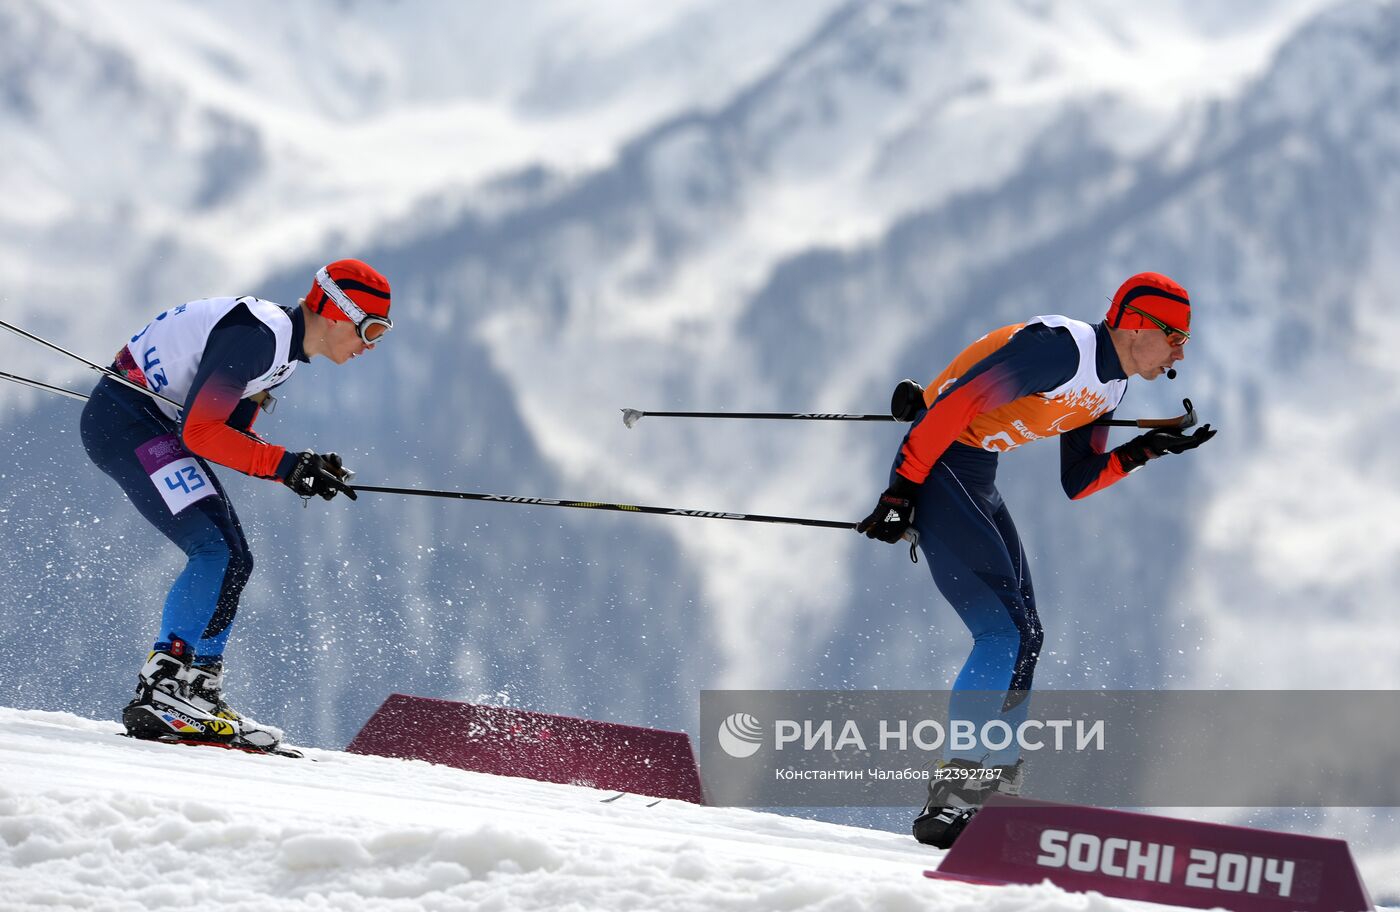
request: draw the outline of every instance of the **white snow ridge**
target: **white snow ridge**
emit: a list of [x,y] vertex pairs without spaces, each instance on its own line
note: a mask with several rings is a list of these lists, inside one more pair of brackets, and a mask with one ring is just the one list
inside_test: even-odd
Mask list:
[[1068,894],[1050,885],[990,887],[931,881],[921,875],[942,856],[902,835],[753,812],[629,796],[604,804],[609,792],[478,774],[428,764],[310,749],[311,762],[198,747],[156,745],[119,738],[119,725],[58,713],[0,708],[0,907],[9,912],[40,909],[141,910],[197,907],[264,912],[268,910],[876,910],[880,911],[1158,909],[1166,907]]

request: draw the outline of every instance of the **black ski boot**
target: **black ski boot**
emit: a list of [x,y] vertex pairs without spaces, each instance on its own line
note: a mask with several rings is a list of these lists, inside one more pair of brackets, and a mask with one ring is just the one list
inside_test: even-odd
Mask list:
[[980,764],[963,760],[952,760],[939,762],[929,781],[928,797],[923,808],[912,824],[912,832],[918,842],[942,849],[950,848],[988,796],[994,793],[1018,796],[1023,778],[1022,761],[1009,765],[985,768]]

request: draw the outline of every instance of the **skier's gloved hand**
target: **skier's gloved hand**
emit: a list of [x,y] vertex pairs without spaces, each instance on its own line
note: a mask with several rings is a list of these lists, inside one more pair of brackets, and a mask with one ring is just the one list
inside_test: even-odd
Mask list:
[[354,501],[358,495],[344,482],[352,473],[345,469],[339,456],[333,453],[321,455],[310,451],[305,451],[297,456],[294,466],[280,481],[302,498],[317,496],[329,501],[339,494],[344,494]]
[[914,515],[914,498],[919,488],[918,484],[896,474],[895,480],[881,496],[876,507],[869,516],[856,525],[856,530],[865,534],[868,538],[877,539],[892,544],[900,541],[909,529]]
[[1144,465],[1150,460],[1166,454],[1179,454],[1195,448],[1210,440],[1217,432],[1208,423],[1189,434],[1177,429],[1159,428],[1151,430],[1115,448],[1125,469],[1132,471]]
[[897,385],[892,395],[891,404],[891,415],[897,421],[908,423],[913,422],[921,410],[925,408],[923,387],[913,380],[905,379]]
[[340,480],[347,483],[353,478],[355,473],[343,464],[342,458],[338,454],[331,452],[322,455],[325,468],[333,474]]

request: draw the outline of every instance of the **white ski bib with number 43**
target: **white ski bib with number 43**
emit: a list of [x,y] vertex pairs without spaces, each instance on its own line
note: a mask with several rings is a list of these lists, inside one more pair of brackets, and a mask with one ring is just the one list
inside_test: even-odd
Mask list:
[[191,456],[175,435],[162,435],[146,442],[136,449],[137,456],[171,514],[177,514],[196,501],[218,493],[213,483],[198,460]]

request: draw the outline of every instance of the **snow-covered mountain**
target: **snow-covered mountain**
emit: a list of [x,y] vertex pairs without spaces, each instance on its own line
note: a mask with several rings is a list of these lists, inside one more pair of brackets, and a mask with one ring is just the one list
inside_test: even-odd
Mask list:
[[[1400,545],[1389,518],[1400,491],[1386,460],[1397,384],[1384,341],[1400,216],[1399,4],[1379,1],[1156,4],[1151,12],[1105,2],[959,2],[526,4],[508,18],[489,5],[326,3],[278,4],[10,4],[0,11],[0,258],[4,317],[100,360],[159,308],[201,294],[254,292],[290,304],[326,258],[362,255],[394,281],[396,332],[370,357],[342,370],[313,364],[258,429],[278,442],[346,452],[361,481],[856,520],[880,490],[901,432],[893,428],[648,420],[624,430],[618,407],[878,411],[901,376],[927,379],[986,329],[1049,311],[1095,320],[1120,280],[1138,269],[1165,270],[1191,289],[1198,319],[1180,380],[1130,384],[1125,413],[1174,414],[1183,395],[1223,431],[1207,449],[1161,462],[1082,504],[1063,500],[1053,445],[1005,458],[1000,482],[1028,547],[1047,635],[1041,686],[1396,688],[1400,633],[1392,611]],[[227,477],[259,561],[230,652],[235,697],[315,745],[340,746],[388,691],[509,700],[553,711],[691,728],[700,687],[946,687],[968,647],[964,630],[904,552],[835,532],[372,496],[305,509],[276,485]],[[123,699],[163,598],[133,568],[172,576],[181,563],[82,456],[71,402],[0,389],[0,531],[0,704],[110,715]],[[8,337],[2,350],[15,371],[87,386],[90,376]]]

